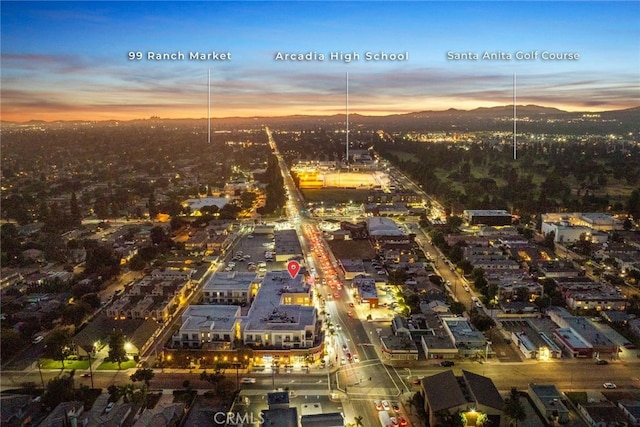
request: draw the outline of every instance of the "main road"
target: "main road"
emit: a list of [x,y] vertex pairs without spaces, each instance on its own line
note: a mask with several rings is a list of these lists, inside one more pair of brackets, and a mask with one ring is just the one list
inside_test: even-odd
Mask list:
[[[614,382],[619,389],[640,389],[640,359],[636,362],[613,361],[608,365],[598,366],[591,360],[560,360],[544,362],[521,362],[507,363],[492,361],[487,363],[471,362],[457,362],[453,368],[443,368],[437,365],[409,368],[395,368],[382,365],[371,350],[358,350],[359,354],[371,357],[338,368],[339,379],[336,384],[336,370],[314,368],[307,374],[296,373],[286,374],[280,373],[274,377],[269,373],[238,373],[239,378],[249,375],[257,379],[256,384],[240,386],[247,388],[269,391],[275,388],[305,389],[316,390],[321,393],[329,391],[329,378],[331,382],[331,391],[347,388],[347,394],[353,397],[358,396],[369,400],[391,398],[407,388],[417,390],[412,380],[451,369],[458,375],[464,370],[487,376],[493,380],[499,390],[508,391],[512,387],[525,390],[530,383],[555,384],[560,390],[582,390],[589,389],[602,390],[604,382]],[[154,369],[153,388],[164,389],[182,388],[184,380],[188,379],[192,387],[203,389],[210,388],[210,384],[199,379],[202,370],[174,369]],[[32,382],[39,385],[42,381],[37,370],[2,371],[2,390],[19,387],[23,383]],[[118,371],[93,371],[94,387],[106,389],[109,385],[126,383],[135,369]],[[46,385],[49,379],[60,376],[62,370],[42,370],[42,379]],[[92,378],[84,377],[78,372],[75,376],[77,383],[90,385]],[[225,373],[231,381],[236,381],[236,371],[230,368]],[[344,383],[343,376],[351,382]],[[358,378],[362,380],[360,384],[356,384]]]

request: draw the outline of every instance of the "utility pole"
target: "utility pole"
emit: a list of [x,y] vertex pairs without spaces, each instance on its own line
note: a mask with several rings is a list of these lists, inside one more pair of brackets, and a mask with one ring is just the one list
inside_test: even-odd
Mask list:
[[89,367],[90,373],[91,387],[93,390],[94,386],[94,383],[92,371],[92,364],[91,355],[91,351],[88,352],[89,358]]
[[42,374],[41,367],[41,362],[39,357],[37,360],[38,369],[40,377],[43,390],[44,393],[45,387],[45,386]]

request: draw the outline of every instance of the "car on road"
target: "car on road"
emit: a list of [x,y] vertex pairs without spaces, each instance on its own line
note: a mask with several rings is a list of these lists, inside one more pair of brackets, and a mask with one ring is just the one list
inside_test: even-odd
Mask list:
[[603,384],[603,387],[606,389],[615,389],[618,387],[614,384],[615,383],[607,382]]
[[464,289],[466,292],[470,292],[470,288],[469,287],[465,285],[464,288]]
[[350,302],[349,305],[349,307],[354,307],[354,303],[352,302]]
[[44,338],[44,337],[40,335],[41,336],[37,336],[32,340],[32,344],[37,344],[41,342]]
[[380,411],[383,410],[383,407],[381,402],[377,400],[375,402],[374,400],[374,405],[376,409],[376,410]]
[[352,311],[348,311],[347,313],[348,317],[353,317],[353,313]]
[[400,410],[400,408],[398,402],[392,402],[392,407],[395,412],[399,412]]
[[83,376],[82,377],[88,378],[92,377],[92,374],[90,373],[85,373],[81,375]]
[[359,358],[358,355],[353,355],[353,359],[352,359],[355,363],[359,362]]
[[382,403],[382,406],[385,411],[391,410],[390,409],[390,405],[388,401],[386,400],[384,400],[380,403]]
[[245,377],[246,378],[242,378],[240,382],[243,384],[254,384],[256,383],[256,379],[255,378]]
[[402,416],[399,416],[398,419],[399,425],[402,427],[407,426],[408,424],[407,420]]
[[481,302],[477,301],[476,303],[475,301],[475,306],[478,308],[482,308],[483,306]]
[[596,364],[599,365],[607,365],[610,363],[606,360],[600,359],[598,360],[597,360]]
[[105,409],[105,413],[109,413],[113,408],[114,406],[114,402],[110,402],[106,407]]
[[456,364],[452,361],[442,361],[441,363],[440,361],[440,366],[445,367],[450,367],[455,365]]

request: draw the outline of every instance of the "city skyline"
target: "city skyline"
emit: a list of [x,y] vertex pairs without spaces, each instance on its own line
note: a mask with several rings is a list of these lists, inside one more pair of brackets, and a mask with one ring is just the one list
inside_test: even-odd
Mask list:
[[[640,8],[637,2],[331,2],[125,2],[70,3],[56,2],[2,2],[2,121],[49,120],[126,120],[158,116],[164,118],[205,118],[207,114],[207,80],[211,70],[211,117],[245,116],[326,115],[345,113],[345,73],[349,73],[349,112],[354,114],[383,115],[429,110],[468,109],[506,105],[512,103],[512,77],[518,75],[518,104],[536,104],[571,111],[599,111],[637,107],[640,96],[640,25],[637,19]],[[366,52],[401,55],[404,61],[366,60]],[[149,52],[175,54],[174,60],[149,60]],[[215,50],[218,60],[188,59],[193,53],[208,54]],[[310,61],[280,60],[288,54],[309,54]],[[543,53],[571,55],[563,60],[542,59]],[[340,54],[356,53],[360,57],[347,63]]]

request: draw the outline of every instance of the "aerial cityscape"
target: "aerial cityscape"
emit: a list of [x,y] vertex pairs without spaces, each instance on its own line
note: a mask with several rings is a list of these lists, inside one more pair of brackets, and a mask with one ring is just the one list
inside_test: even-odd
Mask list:
[[0,401],[2,426],[383,426],[638,426],[640,420],[640,4],[633,2],[2,2],[0,265]]

